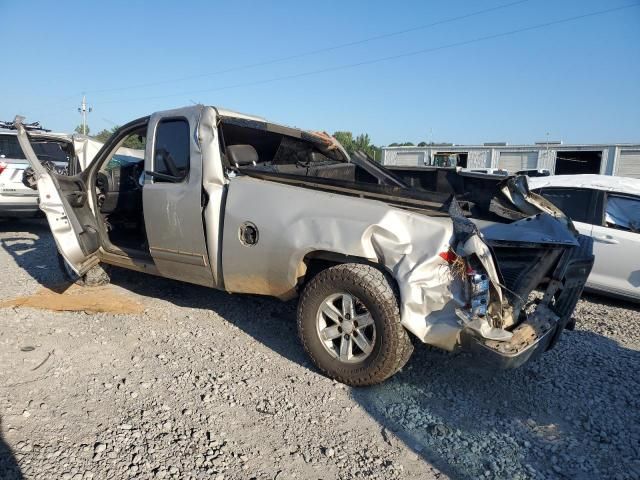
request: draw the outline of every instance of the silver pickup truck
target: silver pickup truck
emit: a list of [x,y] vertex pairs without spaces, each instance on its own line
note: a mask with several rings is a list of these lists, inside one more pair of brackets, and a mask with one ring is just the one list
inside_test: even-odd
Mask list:
[[29,133],[20,127],[18,137],[34,171],[41,197],[40,208],[45,212],[65,266],[78,279],[102,263],[237,293],[264,294],[287,300],[298,296],[297,324],[301,342],[317,367],[332,378],[354,386],[380,383],[401,369],[413,352],[412,338],[450,351],[460,349],[473,352],[494,368],[517,367],[554,345],[565,326],[571,326],[571,316],[593,263],[591,239],[578,234],[568,218],[550,203],[529,191],[525,177],[501,177],[437,170],[419,185],[411,185],[359,153],[350,156],[336,140],[324,133],[310,132],[271,123],[262,118],[202,105],[155,113],[126,124],[115,133],[81,174],[68,177],[54,174],[41,167],[30,145]]

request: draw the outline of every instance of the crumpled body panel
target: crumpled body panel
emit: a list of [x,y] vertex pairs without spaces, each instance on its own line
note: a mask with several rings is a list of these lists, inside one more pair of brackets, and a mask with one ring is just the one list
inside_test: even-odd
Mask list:
[[[365,259],[383,266],[395,279],[399,287],[402,325],[424,342],[448,349],[455,347],[461,324],[455,310],[466,303],[461,279],[453,276],[451,266],[438,254],[449,250],[454,237],[452,221],[449,217],[431,217],[392,207],[382,202],[340,195],[242,176],[230,180],[225,212],[222,255],[225,289],[232,292],[265,294],[285,298],[295,295],[295,289],[306,270],[305,257],[316,252],[328,252]],[[255,245],[245,246],[239,239],[239,230],[247,220],[259,229],[259,240]]]

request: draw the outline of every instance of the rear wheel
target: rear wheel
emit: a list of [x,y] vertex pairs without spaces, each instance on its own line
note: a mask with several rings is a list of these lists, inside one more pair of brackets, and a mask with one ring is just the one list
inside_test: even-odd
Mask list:
[[93,266],[88,272],[81,276],[77,274],[58,251],[58,260],[60,268],[66,280],[72,283],[83,286],[96,286],[105,285],[110,282],[110,277],[105,267],[100,264]]
[[379,270],[366,264],[342,264],[323,270],[308,283],[303,292],[298,305],[298,328],[300,337],[305,349],[317,367],[330,377],[349,385],[369,385],[379,383],[390,377],[405,365],[413,350],[409,336],[401,324],[397,296],[388,278]]

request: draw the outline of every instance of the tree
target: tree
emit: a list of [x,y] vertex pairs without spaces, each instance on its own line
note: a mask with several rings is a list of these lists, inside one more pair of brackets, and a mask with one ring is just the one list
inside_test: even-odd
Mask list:
[[105,143],[112,134],[113,132],[107,129],[103,129],[97,134],[93,136],[94,139],[99,141],[103,143]]
[[[121,145],[123,147],[135,149],[145,149],[146,139],[138,135],[129,135]],[[113,134],[116,131],[121,127],[115,126],[110,130],[104,129],[97,134],[91,137],[103,143],[105,143]]]
[[359,134],[354,138],[352,132],[346,131],[336,131],[333,135],[342,145],[350,156],[357,151],[362,151],[371,157],[377,160],[381,159],[380,149],[371,143],[369,135],[367,133]]
[[340,142],[347,152],[347,153],[352,154],[354,151],[354,141],[352,132],[346,131],[336,131],[333,135],[334,138]]
[[[80,134],[84,134],[82,125],[77,125],[74,130],[75,132]],[[86,134],[88,135],[90,131],[90,129],[88,125],[86,127]]]

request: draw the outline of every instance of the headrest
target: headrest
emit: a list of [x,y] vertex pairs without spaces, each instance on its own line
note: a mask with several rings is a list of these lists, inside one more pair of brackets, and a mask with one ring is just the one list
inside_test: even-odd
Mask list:
[[255,165],[259,158],[256,149],[251,145],[246,145],[241,144],[237,145],[226,146],[226,152],[230,163],[238,166]]

